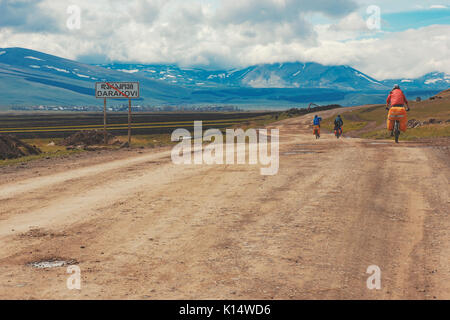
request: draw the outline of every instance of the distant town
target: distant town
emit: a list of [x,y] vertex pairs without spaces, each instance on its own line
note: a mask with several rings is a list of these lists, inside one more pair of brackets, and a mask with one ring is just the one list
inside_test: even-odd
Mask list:
[[[208,112],[231,112],[242,111],[239,107],[230,105],[224,106],[209,105],[197,106],[145,106],[137,105],[132,107],[132,112],[160,112],[185,111]],[[84,112],[98,112],[103,110],[103,107],[99,106],[66,106],[44,105],[38,105],[34,106],[12,106],[10,109],[20,111],[61,111]],[[128,111],[128,104],[121,105],[107,106],[107,111],[112,112],[124,112]]]

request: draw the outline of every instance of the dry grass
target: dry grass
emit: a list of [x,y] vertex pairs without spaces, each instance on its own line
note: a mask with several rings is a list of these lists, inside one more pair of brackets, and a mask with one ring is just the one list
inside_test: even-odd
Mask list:
[[[378,105],[361,109],[349,111],[342,114],[344,122],[344,132],[354,131],[360,137],[365,138],[382,139],[389,138],[389,133],[386,129],[386,124],[387,112],[384,105]],[[443,97],[442,99],[427,100],[420,102],[411,102],[408,114],[408,119],[415,119],[421,121],[427,121],[430,119],[436,119],[444,122],[450,119],[450,95],[444,94],[437,94]],[[450,137],[450,123],[442,123],[440,124],[427,125],[412,129],[409,129],[401,135],[403,140],[413,140],[425,138]],[[323,127],[331,131],[334,127],[333,123],[334,117],[324,119]],[[368,128],[364,130],[368,124],[372,124],[373,131]]]
[[[38,147],[42,152],[41,154],[37,155],[33,155],[12,159],[0,160],[0,166],[11,165],[15,164],[28,162],[33,160],[45,158],[51,158],[67,156],[76,153],[83,152],[83,150],[67,150],[65,146],[59,146],[55,143],[62,139],[55,139],[44,138],[40,139],[23,139],[23,141],[31,145]],[[56,145],[49,145],[52,141]]]
[[[72,154],[87,151],[80,149],[69,150],[64,146],[57,145],[63,138],[36,138],[34,139],[23,139],[23,141],[36,146],[42,151],[42,154],[18,158],[16,159],[0,160],[0,166],[17,164],[44,158],[51,158],[67,156]],[[171,133],[166,133],[164,134],[157,134],[135,135],[132,136],[131,144],[133,148],[150,148],[174,145],[176,142],[171,141]],[[251,128],[261,128],[273,122],[281,120],[287,117],[281,113],[277,118],[275,114],[262,116],[237,125],[230,126],[229,128],[241,128],[244,130]],[[115,136],[120,142],[128,142],[128,137],[126,136]],[[113,150],[114,149],[118,149],[120,145],[112,145],[107,147]],[[220,130],[224,131],[225,127]]]
[[[437,125],[430,125],[422,126],[417,128],[409,129],[405,132],[401,134],[401,140],[417,140],[427,138],[450,137],[450,124],[441,124]],[[380,130],[376,130],[360,134],[364,138],[377,139],[387,139],[391,138],[389,132],[385,129]]]

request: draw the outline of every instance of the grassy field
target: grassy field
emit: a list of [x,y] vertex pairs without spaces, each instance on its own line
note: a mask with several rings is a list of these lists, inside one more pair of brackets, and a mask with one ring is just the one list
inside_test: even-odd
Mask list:
[[[37,139],[23,139],[23,141],[31,145],[37,146],[42,152],[41,154],[37,155],[32,155],[19,158],[12,159],[0,160],[0,166],[17,164],[20,163],[25,163],[33,160],[46,158],[51,159],[49,158],[62,157],[67,156],[76,153],[83,152],[83,150],[76,149],[72,150],[67,150],[65,146],[61,146],[55,144],[62,139],[53,139],[39,138]],[[51,145],[49,144],[54,141],[55,145]]]
[[[34,132],[33,134],[26,134],[21,140],[27,143],[38,147],[43,152],[38,155],[27,156],[15,159],[0,160],[0,166],[22,163],[38,159],[47,158],[65,157],[75,153],[86,152],[86,150],[80,149],[68,149],[64,146],[57,145],[63,138],[59,132],[53,134],[49,132],[38,133]],[[289,116],[286,112],[274,113],[268,113],[266,112],[262,114],[258,113],[248,114],[228,114],[226,119],[242,119],[243,116],[248,117],[247,120],[227,123],[211,123],[202,127],[206,130],[211,127],[215,127],[219,128],[223,131],[227,128],[241,128],[245,130],[249,128],[261,128],[273,122],[285,119]],[[185,127],[189,130],[194,129],[185,123],[174,125],[174,128],[164,128],[161,133],[153,133],[141,134],[142,130],[133,130],[133,132],[131,144],[133,148],[149,148],[167,146],[176,143],[171,141],[171,133],[175,127]],[[20,122],[20,116],[15,116],[9,125],[26,126],[36,122],[36,118],[26,114],[24,122]],[[51,117],[52,124],[59,124],[66,123],[70,120],[60,115]],[[212,119],[216,119],[223,114],[208,114],[201,118]],[[125,142],[128,140],[127,135],[120,134],[115,136],[120,141]],[[102,149],[118,149],[119,145],[112,145],[110,146],[102,146]],[[81,114],[78,119],[93,119]],[[177,120],[185,120],[180,115],[176,115]],[[195,118],[193,114],[188,114],[187,119]],[[120,131],[109,131],[114,134],[123,133]],[[63,132],[65,136],[73,132]],[[159,129],[149,130],[150,132],[161,130]],[[97,114],[94,119],[98,117]]]
[[[410,111],[407,113],[408,119],[414,119],[423,122],[431,119],[435,119],[443,122],[439,124],[431,124],[423,125],[417,128],[408,128],[406,132],[401,134],[401,140],[415,140],[425,138],[450,137],[450,122],[445,122],[450,119],[450,91],[447,90],[437,95],[443,98],[438,98],[431,100],[427,100],[419,102],[410,102]],[[387,112],[384,105],[378,105],[365,108],[347,111],[342,113],[342,117],[344,122],[344,133],[350,133],[354,136],[365,138],[378,139],[386,139],[390,138],[389,133],[386,129]],[[334,116],[323,120],[323,128],[330,131],[334,129],[333,120],[334,122]]]
[[[32,155],[14,159],[0,160],[0,166],[11,165],[21,163],[25,163],[33,160],[46,158],[47,159],[69,156],[76,153],[87,152],[85,149],[69,149],[65,146],[57,145],[63,138],[35,138],[31,139],[22,139],[22,141],[38,147],[43,152],[38,155]],[[146,135],[136,135],[132,136],[132,148],[141,148],[146,147],[150,148],[170,145],[176,143],[171,141],[171,137],[170,134],[150,134]],[[102,146],[102,149],[118,149],[120,145],[111,145],[109,146]],[[127,136],[116,136],[117,139],[123,142],[129,141],[128,140]]]
[[[82,130],[103,129],[103,113],[25,113],[20,113],[0,114],[0,134],[15,134],[19,139],[42,138],[61,138],[66,137],[78,131]],[[170,113],[137,113],[132,115],[132,125],[133,133],[143,135],[168,133],[179,127],[192,127],[194,121],[202,121],[205,128],[209,127],[220,128],[247,121],[255,118],[274,115],[274,112],[187,112],[179,113],[174,112]],[[118,136],[127,134],[128,124],[128,115],[125,113],[112,113],[107,115],[107,127],[110,132]]]
[[[352,119],[347,114],[343,113],[341,116],[345,124],[345,131],[347,132],[359,130],[365,127],[368,123],[367,121],[350,120]],[[325,130],[332,131],[334,130],[334,121],[335,117],[331,117],[323,120],[321,127],[325,129]]]
[[[424,126],[417,128],[410,128],[405,132],[401,134],[401,140],[417,140],[423,138],[431,138],[450,137],[450,124],[444,124],[442,125],[430,125]],[[380,130],[375,130],[360,134],[362,138],[377,139],[390,139],[390,134],[385,128]]]

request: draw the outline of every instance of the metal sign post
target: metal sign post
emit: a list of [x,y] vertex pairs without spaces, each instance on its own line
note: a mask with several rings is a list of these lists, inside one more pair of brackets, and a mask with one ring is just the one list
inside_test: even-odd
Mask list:
[[131,123],[132,119],[131,110],[131,99],[135,99],[140,97],[139,82],[97,82],[95,85],[96,98],[104,98],[104,136],[105,144],[107,144],[107,136],[106,113],[106,98],[119,99],[128,99],[128,145],[131,146]]
[[131,120],[132,122],[131,113],[131,99],[129,99],[128,114],[128,141],[129,147],[131,144]]
[[103,110],[104,116],[104,143],[106,146],[107,142],[107,128],[106,111],[106,98],[104,98],[104,106]]

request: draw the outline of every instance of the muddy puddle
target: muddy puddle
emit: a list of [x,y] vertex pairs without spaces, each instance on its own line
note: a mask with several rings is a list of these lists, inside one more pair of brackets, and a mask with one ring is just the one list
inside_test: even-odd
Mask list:
[[77,261],[73,260],[53,259],[50,259],[46,260],[42,260],[28,263],[27,265],[32,267],[35,268],[39,269],[56,268],[75,264],[76,262]]

